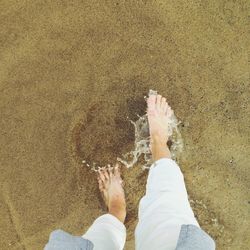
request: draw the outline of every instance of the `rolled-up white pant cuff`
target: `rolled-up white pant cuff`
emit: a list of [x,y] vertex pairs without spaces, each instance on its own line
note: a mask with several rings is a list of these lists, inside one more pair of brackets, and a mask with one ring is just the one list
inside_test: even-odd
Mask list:
[[91,241],[94,245],[94,250],[119,250],[123,249],[125,244],[126,238],[126,228],[123,223],[122,223],[114,216],[110,214],[106,214],[97,218],[88,230],[82,237]]

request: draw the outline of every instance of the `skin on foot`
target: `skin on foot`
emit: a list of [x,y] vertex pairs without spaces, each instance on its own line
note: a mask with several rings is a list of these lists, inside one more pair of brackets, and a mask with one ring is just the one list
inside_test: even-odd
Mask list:
[[149,126],[150,138],[150,148],[152,153],[152,157],[154,161],[156,161],[162,158],[171,158],[171,154],[167,145],[168,137],[169,137],[168,132],[168,125],[170,117],[173,115],[173,111],[166,101],[166,98],[160,95],[150,94],[147,100],[147,114]]
[[160,138],[166,143],[168,139],[168,124],[169,120],[173,113],[172,109],[171,108],[166,101],[166,98],[160,95],[150,94],[147,100],[147,113],[149,125],[150,137],[152,138],[156,137]]
[[126,215],[126,207],[125,196],[123,188],[123,182],[120,175],[120,168],[118,164],[116,164],[115,168],[110,168],[112,167],[100,169],[98,172],[98,178],[99,188],[109,212],[111,214],[117,218],[123,223],[124,223]]

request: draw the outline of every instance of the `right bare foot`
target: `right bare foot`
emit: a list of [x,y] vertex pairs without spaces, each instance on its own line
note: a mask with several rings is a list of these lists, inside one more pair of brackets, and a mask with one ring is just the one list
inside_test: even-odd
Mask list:
[[158,160],[162,158],[171,158],[171,154],[167,145],[168,137],[169,137],[168,130],[168,126],[170,117],[174,114],[172,110],[166,101],[166,98],[162,97],[161,95],[151,94],[150,94],[147,100],[147,113],[149,125],[150,139],[150,146],[152,154],[153,160]]
[[98,178],[99,188],[101,192],[106,205],[108,208],[109,213],[113,215],[117,218],[123,223],[124,223],[126,215],[126,205],[124,192],[122,184],[123,182],[120,175],[120,168],[118,164],[113,168],[107,168],[101,169],[97,172],[99,173]]
[[157,137],[164,141],[166,143],[168,139],[168,126],[169,120],[173,113],[172,109],[171,108],[166,101],[166,98],[161,96],[161,95],[150,94],[147,100],[147,107],[148,105],[147,113],[149,125],[150,137],[152,138]]

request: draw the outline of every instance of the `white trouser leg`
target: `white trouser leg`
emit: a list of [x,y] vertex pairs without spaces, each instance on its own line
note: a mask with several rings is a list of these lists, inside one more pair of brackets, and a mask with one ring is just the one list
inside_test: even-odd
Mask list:
[[182,224],[192,224],[200,226],[195,218],[189,203],[186,189],[182,172],[176,162],[166,157],[155,162],[151,167],[148,177],[146,189],[146,195],[141,200],[139,206],[139,219],[135,234],[136,248],[138,250],[147,250],[155,249],[159,250],[163,249],[166,250],[175,249],[179,237],[180,229]]
[[110,214],[106,214],[97,218],[88,230],[82,237],[91,241],[94,245],[94,250],[122,250],[124,247],[126,239],[126,229],[123,223],[120,222],[117,218]]

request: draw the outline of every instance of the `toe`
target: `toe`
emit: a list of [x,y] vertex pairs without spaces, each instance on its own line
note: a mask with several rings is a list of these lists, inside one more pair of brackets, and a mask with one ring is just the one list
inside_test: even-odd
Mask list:
[[117,162],[114,169],[114,174],[115,176],[120,177],[120,166]]
[[104,174],[102,170],[98,170],[99,176],[98,176],[102,182],[105,182],[106,179]]
[[100,177],[98,177],[98,182],[100,191],[103,192],[104,188],[103,182],[102,181]]
[[105,180],[109,180],[110,176],[109,178],[109,173],[107,168],[104,168],[102,171],[103,174],[105,178]]
[[164,113],[164,110],[166,102],[166,98],[164,97],[162,97],[161,102],[161,109]]
[[173,111],[169,105],[167,108],[166,114],[169,119],[172,115],[173,113]]
[[157,95],[156,102],[156,107],[159,111],[161,107],[161,102],[162,96],[161,95]]
[[149,95],[148,99],[147,100],[148,112],[151,112],[155,110],[156,100],[156,95]]
[[113,168],[110,166],[109,166],[107,171],[110,179],[111,178],[113,177]]
[[103,190],[107,189],[110,184],[110,178],[108,172],[109,171],[105,168],[104,168],[100,170],[101,174],[100,173],[100,177],[102,181],[103,186]]
[[164,106],[164,114],[168,113],[167,112],[168,106],[169,108],[167,101]]

